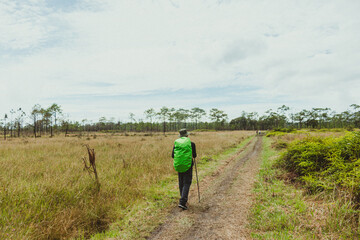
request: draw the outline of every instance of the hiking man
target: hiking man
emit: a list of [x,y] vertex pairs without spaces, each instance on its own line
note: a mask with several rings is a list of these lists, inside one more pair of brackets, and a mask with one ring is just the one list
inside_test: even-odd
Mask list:
[[196,158],[197,154],[196,153],[196,148],[195,143],[191,142],[191,141],[188,137],[188,133],[186,129],[182,129],[179,131],[180,137],[174,142],[174,146],[172,152],[172,157],[174,160],[174,167],[178,174],[179,186],[180,194],[181,198],[180,198],[178,207],[184,210],[188,209],[187,208],[186,204],[188,200],[189,189],[192,182],[192,178],[193,158]]

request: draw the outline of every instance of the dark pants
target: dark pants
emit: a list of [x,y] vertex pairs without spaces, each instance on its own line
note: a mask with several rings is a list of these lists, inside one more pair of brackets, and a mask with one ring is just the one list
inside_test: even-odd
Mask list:
[[191,165],[190,169],[185,172],[181,173],[178,173],[179,185],[180,195],[181,197],[179,203],[180,204],[184,206],[185,206],[188,200],[188,197],[190,186],[192,182],[192,167]]

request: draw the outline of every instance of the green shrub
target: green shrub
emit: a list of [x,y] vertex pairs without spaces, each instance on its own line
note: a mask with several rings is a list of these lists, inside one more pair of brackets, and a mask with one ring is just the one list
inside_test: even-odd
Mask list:
[[278,132],[270,131],[272,132],[268,132],[266,135],[266,137],[278,136],[282,136],[286,134],[287,133],[282,132]]
[[341,128],[335,128],[330,130],[333,132],[342,132],[345,130]]
[[354,131],[354,127],[353,126],[349,126],[345,128],[347,129],[345,130],[350,131]]
[[309,137],[303,140],[293,142],[289,146],[287,150],[278,161],[278,165],[282,166],[289,171],[295,173],[299,180],[302,181],[311,192],[316,192],[326,190],[331,190],[335,188],[344,188],[357,199],[360,199],[360,132],[351,132],[342,137],[337,138],[327,137],[329,138]]
[[276,149],[279,150],[284,149],[288,147],[288,143],[281,140],[276,141],[272,146]]
[[274,129],[266,134],[266,137],[277,136],[282,136],[288,133],[296,133],[297,131],[296,129],[292,128],[274,128]]
[[297,131],[296,130],[296,129],[289,127],[291,128],[274,128],[274,130],[272,131],[278,132],[282,132],[289,133]]

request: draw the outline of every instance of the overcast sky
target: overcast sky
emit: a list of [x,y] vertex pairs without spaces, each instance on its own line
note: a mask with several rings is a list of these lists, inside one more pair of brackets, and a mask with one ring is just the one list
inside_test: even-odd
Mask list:
[[360,103],[360,0],[304,0],[300,1],[282,0],[125,0],[0,0],[0,119],[12,109],[23,108],[28,114],[35,103],[47,108],[53,103],[60,104],[73,120],[89,119],[97,121],[101,116],[126,121],[132,111],[137,119],[144,118],[143,111],[152,107],[157,110],[163,106],[182,108],[200,107],[208,110],[215,107],[223,110],[229,115],[229,119],[239,116],[242,110],[262,113],[270,108],[275,109],[284,104],[291,107],[294,111],[316,107],[329,107],[339,112],[348,109],[350,104]]

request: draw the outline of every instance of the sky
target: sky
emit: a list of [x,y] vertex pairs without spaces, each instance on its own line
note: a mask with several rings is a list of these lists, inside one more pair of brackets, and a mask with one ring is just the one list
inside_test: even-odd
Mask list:
[[339,112],[347,110],[352,103],[360,104],[360,0],[271,0],[102,0],[0,0],[0,119],[12,109],[22,108],[28,115],[35,103],[47,108],[53,103],[59,104],[70,119],[80,121],[84,119],[96,121],[103,116],[129,122],[129,112],[135,113],[135,119],[145,119],[144,110],[151,108],[158,110],[163,106],[188,109],[199,107],[207,110],[217,108],[225,111],[231,119],[240,116],[242,111],[263,113],[269,109],[276,109],[284,104],[294,111],[316,107],[328,107]]

